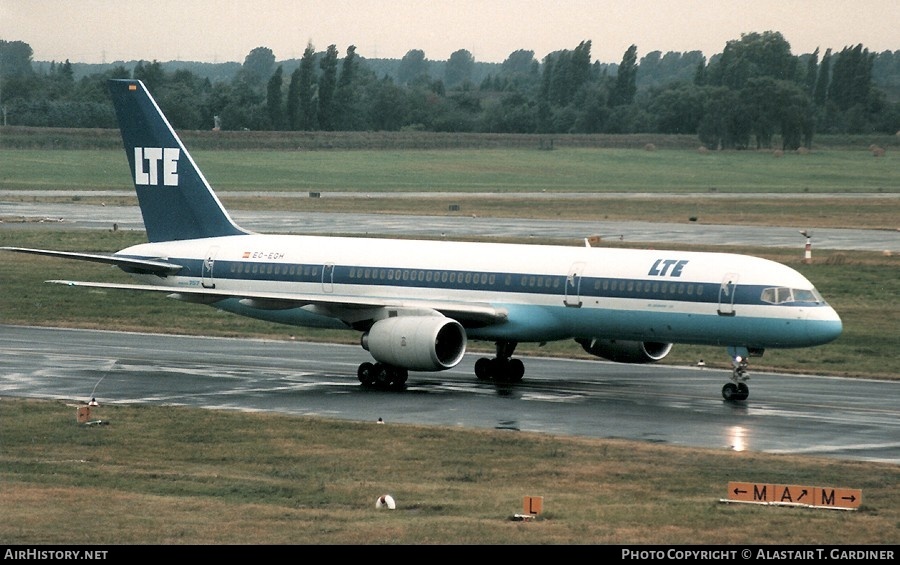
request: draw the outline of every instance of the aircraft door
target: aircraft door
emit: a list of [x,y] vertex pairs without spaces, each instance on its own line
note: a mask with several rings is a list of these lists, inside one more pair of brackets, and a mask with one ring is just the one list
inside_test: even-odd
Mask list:
[[322,288],[323,292],[328,293],[333,292],[333,287],[334,263],[327,263],[323,265],[322,274]]
[[581,262],[574,262],[571,266],[568,273],[565,286],[565,291],[564,304],[568,307],[581,307],[582,303],[580,295],[580,287],[585,263]]
[[216,246],[212,246],[208,251],[202,265],[201,283],[203,287],[212,289],[215,288],[214,271],[214,265],[219,248]]
[[735,296],[739,277],[738,273],[727,273],[723,279],[719,291],[719,295],[718,314],[722,316],[735,316],[734,304]]

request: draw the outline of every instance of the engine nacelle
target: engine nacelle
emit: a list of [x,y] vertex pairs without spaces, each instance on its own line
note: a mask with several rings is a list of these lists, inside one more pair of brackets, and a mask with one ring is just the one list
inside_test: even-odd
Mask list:
[[438,371],[452,368],[462,360],[466,349],[467,337],[464,329],[460,323],[452,319],[441,316],[399,316],[380,320],[374,324],[361,338],[361,345],[378,361],[386,364],[411,370],[426,371]]
[[616,362],[641,364],[657,362],[667,356],[673,347],[672,343],[645,342],[595,338],[593,339],[576,339],[586,352],[599,357]]

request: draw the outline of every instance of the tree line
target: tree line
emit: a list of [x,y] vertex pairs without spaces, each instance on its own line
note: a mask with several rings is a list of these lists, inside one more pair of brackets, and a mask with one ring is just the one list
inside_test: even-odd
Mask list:
[[[177,129],[196,129],[314,131],[402,131],[521,133],[649,133],[697,135],[700,143],[711,149],[773,148],[778,145],[787,151],[810,146],[816,133],[894,133],[900,130],[900,51],[874,54],[860,45],[796,56],[780,32],[748,33],[726,43],[723,52],[707,60],[700,52],[672,53],[651,52],[638,60],[637,46],[630,46],[617,66],[592,60],[590,41],[549,54],[539,62],[530,50],[514,50],[502,64],[477,63],[466,49],[457,50],[445,61],[429,61],[422,50],[411,50],[400,60],[367,60],[350,45],[341,57],[335,44],[320,52],[308,43],[300,59],[278,62],[271,48],[255,47],[241,64],[229,64],[230,76],[210,77],[184,66],[142,61],[130,66],[116,64],[76,79],[74,65],[68,61],[35,68],[31,47],[24,42],[0,40],[0,107],[3,125],[88,128],[113,128],[115,120],[104,82],[112,77],[142,79]],[[875,73],[885,87],[875,86]]]

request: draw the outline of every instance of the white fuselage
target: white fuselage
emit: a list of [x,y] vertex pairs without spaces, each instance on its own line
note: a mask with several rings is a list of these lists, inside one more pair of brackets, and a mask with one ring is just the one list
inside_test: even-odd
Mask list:
[[[464,323],[469,338],[523,342],[595,337],[662,342],[720,345],[739,344],[755,348],[801,347],[826,343],[842,331],[839,316],[824,302],[807,279],[787,266],[765,259],[735,254],[486,243],[256,234],[137,245],[118,254],[159,259],[186,265],[179,274],[166,277],[142,275],[144,283],[172,286],[173,290],[209,287],[235,295],[271,293],[273,301],[223,301],[213,305],[242,314],[289,324],[325,327],[344,327],[371,314],[372,306],[459,312],[465,321],[467,308],[487,307],[504,313],[504,319],[495,323]],[[291,297],[309,305],[288,308]]]

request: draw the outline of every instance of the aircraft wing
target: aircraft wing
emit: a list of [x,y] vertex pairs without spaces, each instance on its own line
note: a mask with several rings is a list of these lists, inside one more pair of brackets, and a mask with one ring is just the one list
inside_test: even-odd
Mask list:
[[132,284],[63,280],[49,280],[44,282],[73,286],[166,293],[185,301],[200,303],[210,303],[234,297],[251,307],[274,310],[307,307],[312,307],[314,312],[342,319],[351,318],[354,311],[379,308],[392,308],[416,310],[433,310],[458,321],[468,327],[489,325],[506,321],[507,310],[487,304],[461,303],[445,301],[350,296],[272,292],[239,292],[200,287],[177,287],[161,285]]
[[139,271],[163,275],[173,274],[182,269],[181,265],[159,260],[140,259],[108,254],[97,254],[13,247],[0,247],[0,249],[14,252],[34,254],[108,264],[128,268]]

